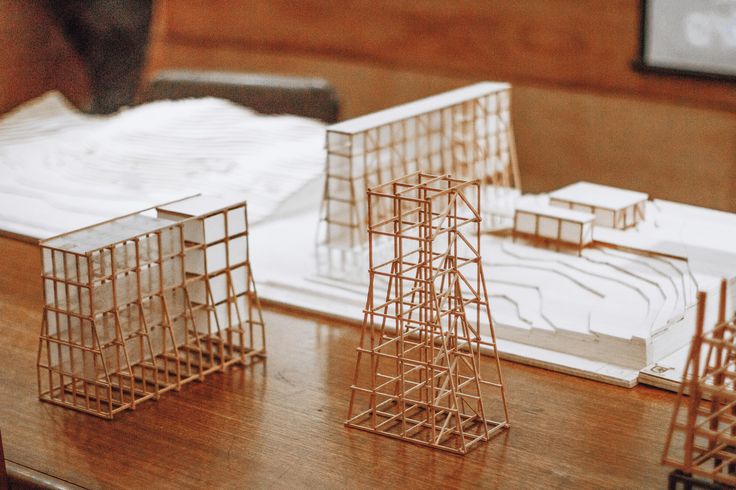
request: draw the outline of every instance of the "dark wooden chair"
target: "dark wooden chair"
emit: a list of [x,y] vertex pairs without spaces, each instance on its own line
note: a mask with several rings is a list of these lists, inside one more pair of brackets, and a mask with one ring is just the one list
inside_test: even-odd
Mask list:
[[333,123],[337,121],[339,113],[339,102],[334,88],[325,79],[248,73],[211,71],[177,70],[158,71],[140,96],[143,103],[156,100],[211,96],[227,99],[265,114],[292,114],[321,120],[327,123]]

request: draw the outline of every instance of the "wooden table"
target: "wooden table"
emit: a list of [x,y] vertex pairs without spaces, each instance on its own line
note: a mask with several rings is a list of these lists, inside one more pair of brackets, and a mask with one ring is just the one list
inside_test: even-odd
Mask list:
[[511,430],[462,457],[343,427],[360,329],[353,326],[273,309],[266,310],[269,357],[265,362],[212,375],[202,383],[193,383],[123,414],[111,422],[38,401],[35,364],[42,307],[39,252],[34,245],[0,238],[0,425],[10,474],[32,473],[85,487],[313,487],[440,486],[530,488],[539,487],[664,488],[668,470],[659,464],[674,395],[646,387],[625,389],[508,362],[503,363],[510,400]]

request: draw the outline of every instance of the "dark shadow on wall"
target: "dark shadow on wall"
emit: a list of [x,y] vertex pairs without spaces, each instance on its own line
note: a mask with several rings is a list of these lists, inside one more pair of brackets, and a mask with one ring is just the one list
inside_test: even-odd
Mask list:
[[84,62],[87,72],[91,91],[89,113],[105,114],[114,112],[123,106],[132,104],[140,81],[145,61],[152,15],[152,0],[44,0],[44,6],[60,24],[65,36]]

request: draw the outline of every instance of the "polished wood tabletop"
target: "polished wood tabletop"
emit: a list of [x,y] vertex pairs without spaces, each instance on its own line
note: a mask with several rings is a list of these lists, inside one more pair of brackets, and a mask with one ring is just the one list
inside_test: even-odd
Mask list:
[[268,360],[207,377],[203,383],[192,383],[108,421],[41,402],[37,398],[36,357],[42,307],[39,253],[36,246],[0,237],[0,424],[9,472],[31,471],[82,487],[98,488],[221,487],[255,488],[456,487],[517,488],[663,488],[668,470],[659,464],[674,395],[644,386],[626,389],[508,362],[502,363],[509,396],[511,429],[463,457],[344,427],[359,327],[276,309],[267,309]]

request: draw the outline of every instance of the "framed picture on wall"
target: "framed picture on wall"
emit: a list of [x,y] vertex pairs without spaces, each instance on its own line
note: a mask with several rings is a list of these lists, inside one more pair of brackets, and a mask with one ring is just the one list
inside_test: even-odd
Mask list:
[[736,81],[736,0],[641,0],[640,54],[634,65],[639,70],[724,80]]

